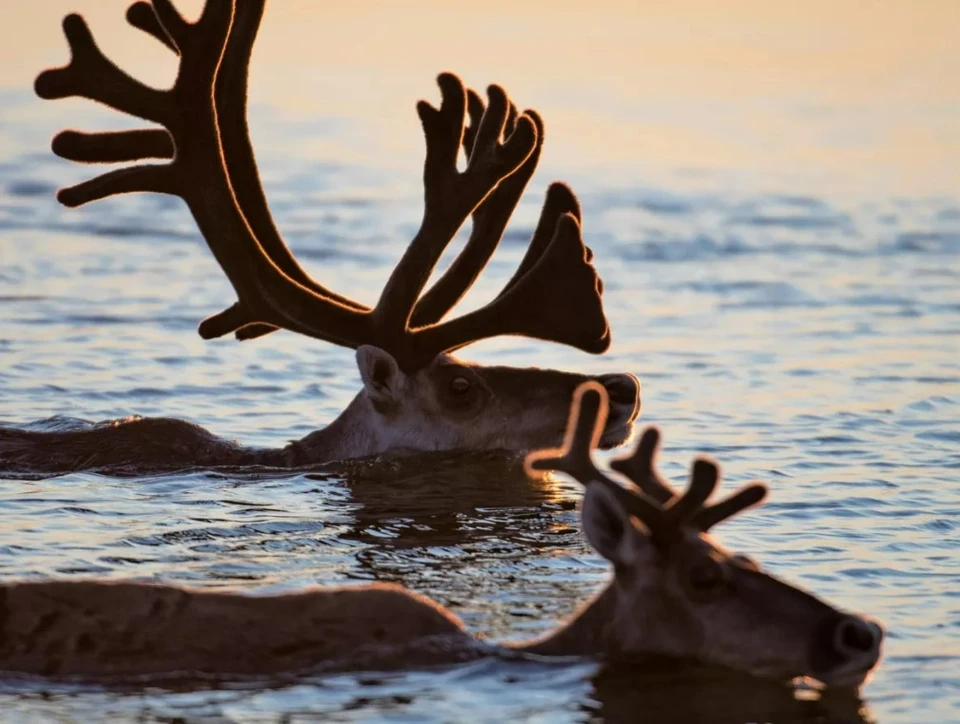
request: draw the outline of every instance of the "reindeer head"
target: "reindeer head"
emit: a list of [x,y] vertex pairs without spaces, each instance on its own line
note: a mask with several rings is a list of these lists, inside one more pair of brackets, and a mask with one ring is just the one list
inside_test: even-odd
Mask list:
[[727,551],[707,534],[713,526],[764,499],[766,487],[755,483],[714,504],[706,505],[718,482],[718,465],[702,458],[694,462],[688,489],[680,496],[656,473],[653,463],[660,436],[656,428],[647,429],[633,455],[613,461],[612,468],[637,484],[627,488],[609,479],[594,466],[590,456],[607,414],[606,390],[588,382],[578,389],[571,414],[565,447],[531,454],[527,460],[528,469],[565,471],[587,487],[582,509],[584,530],[591,545],[615,567],[608,624],[608,653],[623,656],[651,653],[693,658],[762,676],[787,679],[806,675],[832,686],[859,686],[878,662],[883,631],[878,624],[858,615],[842,612],[815,597],[762,571],[754,561]]
[[562,442],[569,400],[578,386],[592,379],[602,384],[608,395],[611,411],[599,445],[613,448],[628,439],[640,409],[638,380],[631,374],[609,374],[591,378],[585,375],[555,370],[476,365],[445,354],[438,355],[429,365],[411,373],[405,372],[390,353],[377,347],[363,346],[357,350],[357,361],[364,387],[357,399],[366,403],[361,416],[377,451],[402,449],[424,451],[475,449],[526,451]]

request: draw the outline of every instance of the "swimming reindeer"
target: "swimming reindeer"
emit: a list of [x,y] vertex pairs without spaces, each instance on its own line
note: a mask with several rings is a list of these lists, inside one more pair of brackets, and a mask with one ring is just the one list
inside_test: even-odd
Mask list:
[[[59,202],[71,207],[129,191],[177,195],[185,201],[206,241],[238,295],[238,302],[201,322],[198,333],[207,339],[234,333],[240,341],[262,336],[280,328],[354,349],[364,388],[332,424],[281,450],[255,451],[219,438],[194,425],[173,419],[134,420],[71,433],[0,431],[0,465],[72,469],[128,462],[148,467],[235,464],[299,465],[400,450],[501,449],[524,451],[558,442],[571,393],[588,376],[551,370],[480,366],[454,358],[450,353],[473,342],[500,335],[519,335],[563,343],[594,354],[607,350],[611,335],[602,304],[602,286],[581,236],[579,205],[571,190],[562,183],[551,184],[528,249],[516,273],[493,301],[477,310],[449,320],[443,320],[478,277],[500,241],[508,221],[538,163],[544,137],[542,120],[533,109],[520,113],[500,86],[489,86],[487,103],[449,72],[437,77],[442,99],[439,109],[422,100],[417,107],[426,139],[425,208],[421,226],[391,274],[373,309],[321,286],[301,268],[275,227],[261,185],[245,119],[248,67],[265,0],[208,0],[197,22],[187,22],[168,0],[133,3],[127,20],[180,55],[178,76],[169,91],[150,88],[128,76],[101,53],[81,15],[68,15],[62,24],[73,56],[67,66],[42,72],[34,85],[41,98],[85,97],[158,124],[163,128],[104,133],[60,132],[51,143],[55,154],[79,162],[116,162],[169,157],[170,163],[132,165],[58,191]],[[612,447],[627,439],[639,410],[639,382],[630,374],[597,376],[610,393],[615,411],[602,443]],[[443,251],[469,216],[473,227],[463,250],[429,290],[423,290]],[[455,164],[462,144],[469,162],[461,173]]]
[[614,566],[611,582],[556,632],[529,643],[499,647],[482,644],[467,633],[458,619],[435,603],[398,586],[378,584],[347,588],[320,588],[273,596],[190,590],[169,586],[99,581],[30,581],[0,585],[0,670],[97,679],[131,676],[277,674],[281,672],[403,668],[512,652],[622,660],[653,654],[696,660],[782,681],[808,675],[834,687],[858,687],[878,662],[883,631],[877,623],[840,610],[761,571],[755,562],[722,549],[708,534],[714,526],[764,499],[766,487],[753,483],[719,502],[706,504],[718,481],[718,466],[702,458],[694,462],[688,489],[680,496],[652,467],[660,435],[648,428],[633,455],[615,461],[612,467],[634,482],[636,487],[614,482],[595,467],[589,455],[602,436],[608,412],[608,393],[598,382],[586,382],[576,391],[564,447],[530,454],[526,463],[531,471],[559,470],[587,486],[582,505],[583,527],[590,544]]

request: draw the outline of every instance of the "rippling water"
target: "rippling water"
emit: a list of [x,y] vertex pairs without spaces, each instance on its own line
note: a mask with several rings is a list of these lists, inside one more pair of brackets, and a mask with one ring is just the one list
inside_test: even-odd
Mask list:
[[[306,5],[269,9],[261,65],[254,65],[253,129],[274,214],[299,259],[338,290],[371,303],[419,219],[419,150],[411,100],[430,91],[430,73],[456,66],[524,88],[546,115],[549,132],[545,164],[489,272],[467,303],[481,302],[509,278],[533,226],[544,187],[556,175],[570,180],[582,198],[586,233],[605,283],[615,347],[602,359],[521,339],[494,341],[470,349],[470,359],[593,371],[634,371],[643,381],[644,421],[664,427],[664,472],[681,478],[693,453],[709,452],[722,463],[728,485],[759,477],[773,487],[769,504],[722,527],[720,539],[831,601],[882,618],[889,630],[883,665],[858,699],[797,700],[786,690],[713,672],[603,671],[583,662],[549,666],[490,660],[432,672],[246,684],[209,691],[108,691],[13,680],[0,684],[4,721],[88,721],[104,714],[140,721],[284,721],[373,719],[450,721],[466,717],[576,721],[596,717],[682,721],[946,721],[959,716],[960,672],[960,202],[954,176],[936,174],[960,164],[960,98],[949,92],[897,106],[920,86],[856,86],[867,101],[835,94],[809,107],[800,73],[798,97],[764,84],[761,70],[727,69],[757,81],[755,95],[726,96],[705,81],[703,107],[690,106],[679,25],[658,42],[675,50],[660,60],[677,85],[671,93],[636,75],[648,98],[600,73],[604,57],[592,58],[575,89],[545,66],[515,70],[501,58],[485,61],[446,45],[393,59],[349,60],[332,69],[319,60],[299,70],[324,93],[339,89],[328,113],[319,99],[267,94],[290,79],[281,39],[303,54]],[[39,480],[0,479],[0,577],[128,577],[263,592],[354,580],[396,580],[449,606],[474,631],[494,639],[523,639],[548,629],[605,580],[607,567],[582,541],[575,506],[581,490],[566,482],[531,483],[487,461],[444,456],[401,465],[285,475],[213,470],[123,480],[84,473]],[[78,104],[43,104],[28,95],[32,67],[2,79],[0,130],[0,422],[44,428],[132,415],[178,416],[252,445],[279,445],[330,422],[359,388],[351,353],[285,333],[252,343],[202,342],[194,332],[197,321],[231,300],[231,292],[179,201],[148,197],[114,199],[74,212],[56,206],[54,190],[86,174],[47,153],[48,138],[61,124],[102,129],[116,120]],[[38,66],[60,62],[54,18],[62,3],[50,1],[20,19],[44,52]],[[635,14],[623,9],[597,17],[613,58],[626,63]],[[624,140],[675,139],[678,127],[702,139],[701,146],[668,145],[650,160]],[[497,5],[477,28],[507,49],[512,41]],[[612,133],[620,153],[594,154],[582,130]],[[747,119],[761,106],[774,131],[758,139]],[[736,48],[781,47],[783,38],[759,34]],[[933,83],[920,54],[905,69]],[[730,21],[708,39],[719,44],[731,27],[755,27]],[[555,31],[562,39],[572,19],[558,11]],[[347,11],[329,22],[363,23]],[[567,72],[552,45],[545,57]],[[925,139],[904,155],[904,139]]]

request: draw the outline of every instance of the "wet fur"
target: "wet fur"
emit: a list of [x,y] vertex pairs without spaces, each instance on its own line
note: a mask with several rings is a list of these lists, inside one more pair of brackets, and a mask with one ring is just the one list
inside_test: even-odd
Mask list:
[[397,586],[380,584],[351,588],[309,589],[293,594],[260,597],[132,583],[53,581],[4,584],[0,590],[0,669],[45,676],[101,679],[181,673],[253,675],[305,670],[320,664],[352,669],[358,662],[375,658],[383,666],[394,650],[425,639],[447,639],[442,648],[468,652],[470,640],[458,619],[434,603]]
[[0,427],[0,469],[23,473],[62,473],[84,470],[106,470],[127,465],[134,466],[140,471],[160,471],[190,467],[208,467],[261,464],[282,466],[285,461],[283,451],[255,450],[216,436],[199,426],[182,420],[167,418],[127,418],[99,424],[83,430],[50,432],[21,430]]

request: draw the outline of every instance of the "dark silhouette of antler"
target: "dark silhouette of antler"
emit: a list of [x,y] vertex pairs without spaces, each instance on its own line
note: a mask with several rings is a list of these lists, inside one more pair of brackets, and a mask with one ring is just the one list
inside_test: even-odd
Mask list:
[[[472,213],[473,227],[465,247],[442,276],[418,301],[410,321],[415,326],[437,323],[448,313],[477,278],[499,244],[510,218],[538,164],[544,139],[544,124],[538,113],[529,109],[523,112],[534,122],[537,134],[536,144],[531,154],[517,170],[502,181]],[[492,119],[485,128],[505,138],[514,132],[519,115],[517,108],[507,97],[502,88],[495,85],[489,87],[490,106],[486,107],[478,94],[472,89],[466,90],[469,121],[464,133],[463,147],[468,159],[474,155],[475,141],[479,138],[478,148],[492,139],[478,132],[485,119]],[[524,258],[516,273],[503,290],[509,289],[540,257],[551,240],[558,221],[565,213],[572,213],[579,224],[581,217],[579,205],[571,190],[562,183],[556,182],[549,187],[539,222]]]
[[[438,109],[422,100],[417,106],[427,145],[424,173],[425,209],[421,227],[390,276],[373,310],[318,284],[300,267],[274,225],[260,182],[246,122],[246,91],[250,56],[264,8],[264,0],[208,0],[198,21],[187,22],[169,0],[139,1],[128,9],[127,20],[180,55],[177,78],[171,90],[155,90],[131,78],[102,54],[82,17],[73,14],[63,20],[72,55],[69,65],[41,73],[35,87],[41,98],[85,97],[158,124],[163,128],[99,134],[65,130],[54,139],[53,151],[68,159],[86,162],[118,162],[151,158],[170,159],[169,163],[136,165],[112,171],[58,193],[59,201],[71,207],[116,194],[141,191],[174,194],[185,200],[210,248],[237,292],[238,302],[201,322],[199,332],[205,339],[233,332],[245,340],[283,328],[349,347],[372,343],[390,351],[407,371],[425,365],[438,354],[492,336],[516,334],[558,342],[596,353],[605,351],[611,340],[601,301],[602,286],[591,264],[592,256],[581,240],[579,208],[571,191],[561,184],[552,185],[527,253],[516,274],[493,301],[478,310],[446,322],[440,321],[475,281],[495,249],[538,160],[543,139],[543,123],[534,111],[519,113],[500,86],[489,87],[487,106],[452,73],[438,76],[442,100]],[[443,277],[423,296],[424,287],[440,256],[464,221],[472,215],[474,226],[469,241]],[[455,163],[462,143],[468,155],[466,169],[458,172]],[[469,107],[470,125],[463,128]]]
[[719,480],[719,467],[714,462],[701,458],[694,461],[687,490],[679,495],[660,477],[654,467],[654,460],[659,444],[659,431],[652,427],[644,432],[636,449],[630,456],[613,460],[611,468],[627,477],[636,487],[623,486],[604,475],[592,461],[591,452],[596,447],[605,425],[607,416],[608,392],[596,382],[587,382],[577,388],[572,404],[564,445],[559,448],[537,451],[528,455],[526,461],[527,471],[558,471],[568,474],[585,486],[594,483],[602,484],[613,492],[624,507],[644,525],[657,543],[666,544],[677,538],[682,527],[689,526],[704,531],[762,501],[768,490],[762,483],[751,483],[730,496],[712,505],[706,505]]

